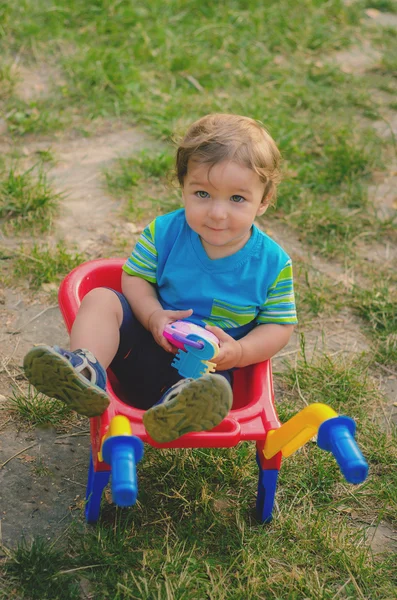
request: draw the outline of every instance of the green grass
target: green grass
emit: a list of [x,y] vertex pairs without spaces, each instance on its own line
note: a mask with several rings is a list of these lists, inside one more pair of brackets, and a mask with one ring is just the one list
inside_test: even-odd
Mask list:
[[[300,260],[294,260],[294,266],[295,293],[301,331],[312,317],[324,318],[338,313],[343,306],[351,308],[356,315],[360,317],[363,330],[368,336],[368,342],[372,345],[368,361],[376,362],[393,366],[397,360],[397,320],[396,309],[397,295],[396,278],[393,272],[376,264],[369,264],[355,257],[355,262],[348,262],[352,272],[352,280],[357,277],[360,283],[349,286],[331,280],[313,267]],[[332,243],[328,236],[327,243]]]
[[373,361],[383,364],[395,365],[397,360],[397,314],[396,310],[397,294],[397,290],[396,285],[389,281],[385,277],[381,279],[381,285],[374,285],[372,289],[367,289],[357,288],[353,291],[351,299],[351,304],[355,311],[364,321],[374,341],[374,346]]
[[389,364],[393,368],[397,363],[397,333],[392,333],[386,336],[377,338],[376,342],[374,344],[374,351],[373,358],[375,363],[385,364],[385,365]]
[[381,285],[372,290],[366,290],[358,288],[352,292],[356,301],[355,307],[361,317],[365,319],[370,325],[373,331],[381,335],[397,334],[397,311],[396,313],[397,290],[389,287]]
[[299,315],[300,325],[308,319],[310,319],[314,316],[323,318],[337,313],[341,308],[345,300],[344,290],[333,281],[326,277],[313,267],[309,266],[306,262],[294,259],[294,285],[297,310]]
[[14,389],[11,395],[8,399],[8,409],[13,415],[26,424],[30,426],[53,425],[55,426],[63,424],[71,415],[70,411],[64,403],[47,397],[37,392],[30,385],[28,391],[24,394],[20,390]]
[[386,12],[393,13],[397,12],[396,4],[394,0],[366,0],[362,3],[365,8],[372,8],[380,11],[381,12]]
[[[78,583],[78,571],[74,574],[72,569],[82,569],[93,597],[118,599],[185,598],[212,598],[216,600],[247,598],[322,598],[331,600],[345,583],[345,598],[354,597],[358,587],[364,597],[376,599],[393,598],[397,585],[392,555],[374,558],[364,545],[365,530],[355,525],[346,508],[351,502],[347,493],[337,508],[331,499],[341,493],[332,477],[322,482],[323,471],[319,471],[316,447],[280,479],[279,510],[275,522],[265,527],[256,522],[251,511],[255,489],[254,456],[245,443],[236,451],[198,450],[173,452],[149,450],[140,471],[141,495],[140,503],[132,510],[116,510],[104,506],[102,520],[96,527],[83,530],[79,525],[71,532],[63,563],[55,560],[52,569],[48,567],[48,559],[52,557],[52,547],[47,543],[42,549],[43,555],[40,562],[36,560],[37,549],[24,553],[24,571],[14,566],[10,573],[26,593],[35,577],[42,580],[39,591],[44,592],[43,585],[65,581],[66,575],[57,575],[57,571],[72,571],[68,574]],[[54,599],[65,597],[56,589],[49,587]],[[306,495],[299,497],[297,490],[301,484]],[[186,470],[194,473],[195,477],[186,477]],[[325,491],[321,495],[318,489],[321,483]]]
[[[212,3],[150,0],[144,7],[136,7],[127,2],[111,3],[104,1],[88,4],[80,0],[57,0],[52,11],[44,1],[25,0],[17,4],[8,2],[3,10],[4,33],[2,45],[17,50],[24,43],[24,53],[29,60],[33,47],[36,56],[43,56],[52,61],[56,58],[63,69],[66,82],[58,91],[60,102],[85,107],[85,114],[89,119],[101,116],[116,117],[123,116],[147,125],[157,135],[168,137],[196,117],[210,111],[247,112],[246,107],[250,105],[250,114],[266,122],[277,139],[282,140],[285,134],[299,143],[302,133],[298,130],[300,122],[310,127],[311,119],[307,111],[315,107],[322,118],[331,119],[335,110],[346,109],[353,102],[370,102],[370,98],[352,78],[327,65],[319,65],[318,55],[348,46],[360,23],[361,13],[356,6],[346,7],[337,0],[325,4],[310,0],[295,6],[288,1],[246,4],[235,0],[225,6]],[[275,57],[282,57],[282,63],[275,61]]]
[[[140,599],[240,600],[247,598],[346,600],[350,598],[387,599],[397,597],[396,554],[386,543],[383,554],[374,556],[367,546],[367,526],[383,521],[397,527],[396,433],[383,422],[384,401],[369,374],[376,361],[392,366],[396,358],[395,316],[392,283],[386,272],[370,273],[356,255],[356,244],[393,238],[394,222],[379,220],[366,195],[374,171],[385,170],[393,141],[377,139],[370,124],[381,116],[373,88],[393,94],[396,90],[388,70],[394,67],[395,30],[384,29],[364,17],[365,8],[393,11],[391,2],[354,2],[306,0],[302,3],[231,0],[225,3],[172,0],[150,0],[144,4],[103,0],[22,0],[18,3],[7,0],[0,7],[0,48],[18,54],[24,63],[57,64],[64,81],[39,100],[25,102],[15,97],[13,73],[4,67],[1,108],[12,137],[54,132],[79,123],[83,132],[95,131],[95,123],[115,119],[144,128],[161,142],[161,150],[140,153],[118,161],[104,175],[109,191],[125,199],[127,218],[144,220],[180,205],[180,192],[169,187],[172,134],[180,134],[192,120],[210,111],[237,112],[258,118],[267,125],[284,155],[284,178],[273,217],[287,223],[313,253],[330,256],[361,272],[360,285],[350,290],[335,285],[313,267],[296,260],[297,299],[302,330],[309,319],[335,316],[344,305],[356,311],[373,342],[372,353],[342,360],[319,355],[309,362],[304,353],[276,374],[281,390],[278,409],[283,422],[310,402],[322,401],[357,420],[357,440],[370,464],[369,479],[356,488],[345,483],[332,456],[311,443],[283,462],[273,523],[263,527],[253,513],[257,479],[254,444],[244,443],[233,449],[158,450],[148,447],[138,470],[140,490],[136,507],[122,510],[103,501],[100,523],[86,528],[79,519],[64,538],[61,557],[58,544],[37,539],[10,552],[1,572],[0,598],[38,598],[69,599],[82,597],[81,581],[91,597],[115,600]],[[84,258],[65,249],[34,245],[32,250],[25,248],[15,264],[15,276],[29,280],[32,289],[58,279]],[[379,68],[363,77],[343,73],[327,61],[333,53],[362,39],[368,39],[385,57]],[[10,191],[2,219],[30,220],[34,211],[12,215],[9,208],[28,199],[28,183],[34,186],[33,172],[18,182],[15,168],[11,177],[3,171]],[[25,421],[56,419],[56,405],[30,399],[26,406],[19,396],[15,408]],[[51,154],[40,156],[42,162],[52,161]]]
[[144,150],[137,154],[127,158],[118,159],[112,167],[104,172],[108,191],[114,195],[125,199],[125,215],[131,219],[144,219],[149,222],[149,215],[155,216],[159,213],[175,210],[181,206],[181,196],[179,188],[172,180],[172,173],[174,169],[174,155],[168,150],[164,151],[150,152]]
[[395,78],[397,75],[397,60],[394,56],[390,56],[389,52],[388,52],[384,54],[382,61],[382,66],[385,72],[385,73],[389,73],[394,74]]
[[61,131],[71,124],[72,116],[66,106],[63,110],[59,99],[40,99],[27,102],[17,98],[13,98],[6,106],[7,122],[9,133],[15,135],[21,136],[34,133],[37,134],[44,134],[55,131]]
[[329,258],[335,258],[342,260],[347,256],[354,257],[356,243],[364,236],[367,243],[379,241],[383,238],[395,239],[395,219],[381,220],[370,207],[350,210],[341,206],[332,198],[323,197],[320,204],[317,197],[309,193],[302,200],[300,205],[295,212],[284,214],[285,221],[297,231],[300,240],[311,246],[321,254]]
[[[339,593],[343,599],[361,597],[381,600],[394,597],[397,590],[395,567],[396,554],[386,547],[383,554],[374,556],[367,546],[367,525],[384,520],[392,526],[397,524],[396,475],[397,448],[395,432],[384,430],[375,410],[383,400],[367,373],[365,360],[332,360],[326,356],[317,356],[311,362],[306,358],[303,344],[303,353],[296,363],[287,363],[282,373],[276,374],[283,386],[283,400],[279,405],[280,418],[285,421],[307,402],[325,401],[338,412],[353,416],[357,423],[357,439],[370,465],[370,476],[364,484],[353,487],[345,483],[332,456],[310,443],[282,463],[273,523],[264,526],[257,522],[254,511],[257,475],[254,444],[244,443],[232,449],[159,450],[148,447],[138,469],[140,493],[137,505],[130,509],[117,509],[104,501],[100,521],[95,527],[85,527],[77,522],[69,532],[63,560],[53,557],[54,548],[48,543],[23,549],[23,571],[20,549],[11,554],[5,566],[6,581],[13,582],[29,598],[29,588],[36,579],[41,582],[34,594],[52,594],[52,599],[72,597],[82,573],[94,597],[117,599],[188,598],[211,598],[215,600],[237,600],[241,598],[317,598],[332,600]],[[68,591],[63,593],[56,586],[62,583]]]
[[4,225],[12,225],[15,230],[24,230],[36,227],[43,231],[48,231],[59,202],[60,195],[54,192],[41,165],[41,163],[22,172],[18,171],[15,165],[8,170],[3,169],[0,175],[0,219]]
[[164,180],[168,176],[174,165],[174,156],[169,152],[150,152],[143,150],[138,155],[127,158],[117,160],[114,166],[105,172],[106,181],[109,189],[119,193],[127,193],[132,191],[140,183],[145,182],[149,179],[153,181]]
[[42,538],[38,538],[31,543],[26,542],[20,543],[13,555],[13,561],[6,567],[6,582],[5,595],[0,598],[19,598],[21,592],[32,600],[59,600],[57,599],[79,600],[81,597],[78,582],[70,575],[60,573],[65,564],[65,556],[63,552],[49,547],[47,542]]
[[55,247],[34,245],[29,249],[24,247],[19,251],[13,265],[14,273],[15,277],[27,280],[30,288],[34,290],[39,288],[45,283],[59,282],[64,276],[83,261],[83,255],[75,252],[71,253],[61,240]]
[[13,72],[10,64],[0,62],[0,102],[12,96],[16,82],[17,78],[14,72]]
[[380,150],[381,145],[371,130],[362,129],[358,136],[344,127],[336,128],[335,125],[326,132],[327,138],[316,142],[314,130],[308,137],[307,149],[299,148],[299,153],[289,154],[288,167],[285,180],[280,187],[278,202],[278,214],[286,219],[290,225],[298,231],[301,239],[326,255],[339,257],[354,253],[355,242],[365,231],[370,241],[378,239],[384,235],[393,235],[394,227],[393,220],[387,221],[378,218],[368,199],[366,184],[371,181],[371,172],[382,167]]
[[[277,216],[288,214],[290,224],[301,231],[306,241],[327,255],[340,255],[351,250],[357,235],[369,225],[366,189],[372,170],[381,166],[382,143],[372,131],[350,126],[361,116],[379,119],[379,111],[373,96],[370,81],[343,73],[323,58],[331,53],[349,46],[365,27],[362,19],[365,3],[353,3],[348,6],[338,0],[325,3],[309,0],[295,5],[287,0],[266,3],[231,1],[226,4],[150,0],[141,8],[126,2],[110,3],[104,0],[87,4],[81,0],[57,0],[52,10],[42,1],[25,0],[17,4],[9,2],[3,8],[4,34],[2,44],[18,49],[23,39],[26,58],[30,58],[30,47],[36,55],[57,63],[63,70],[64,81],[54,93],[58,117],[72,106],[88,119],[121,117],[140,124],[162,139],[169,140],[174,133],[182,132],[193,119],[212,111],[248,113],[266,123],[285,157],[288,173],[294,173],[280,189]],[[132,176],[126,161],[116,176],[108,175],[114,193],[125,195],[126,185],[135,188],[129,196],[127,211],[134,218],[140,214],[136,199],[145,195],[155,207],[157,194],[149,194],[136,172]],[[46,130],[52,126],[46,115],[52,115],[50,98],[47,111],[36,106],[15,111],[9,118],[11,129],[18,133]],[[392,56],[393,36],[382,36],[368,25],[366,33],[381,50]],[[371,214],[375,238],[383,234],[385,227]],[[160,204],[160,211],[177,206],[174,197]],[[312,216],[309,228],[301,226]]]
[[40,161],[45,164],[49,164],[54,165],[57,161],[56,157],[50,147],[48,149],[38,150],[37,149],[36,153]]
[[[385,402],[377,389],[368,372],[369,359],[363,355],[353,358],[332,360],[329,356],[320,356],[308,361],[303,355],[294,366],[290,362],[279,376],[284,383],[288,401],[280,407],[280,415],[283,422],[296,412],[297,406],[319,402],[329,405],[339,414],[345,414],[354,418],[357,424],[357,439],[370,466],[370,476],[365,484],[348,492],[345,487],[336,486],[337,468],[330,455],[318,452],[316,448],[308,447],[302,454],[296,454],[290,461],[286,461],[286,474],[293,482],[289,493],[291,497],[301,489],[309,492],[304,498],[327,501],[333,509],[341,508],[347,500],[347,493],[350,497],[356,512],[364,517],[378,514],[393,523],[397,522],[397,503],[393,490],[397,484],[395,469],[397,457],[397,433],[395,429],[385,430],[382,419]],[[315,461],[302,466],[302,461],[315,454]],[[301,474],[297,478],[294,462],[301,465]],[[305,404],[301,404],[304,397]]]
[[[301,52],[316,53],[346,46],[350,44],[350,36],[358,23],[359,12],[353,8],[346,8],[338,1],[322,4],[306,0],[303,7],[292,6],[288,1],[268,3],[265,12],[261,4],[252,1],[247,5],[237,1],[229,2],[227,8],[208,2],[199,4],[193,0],[188,2],[151,0],[140,8],[125,2],[114,4],[104,1],[87,4],[79,0],[56,0],[57,10],[48,10],[47,3],[26,0],[16,5],[8,2],[3,10],[4,35],[3,44],[9,44],[11,49],[18,48],[23,40],[26,54],[33,46],[38,53],[45,48],[47,53],[57,54],[57,39],[62,46],[73,40],[75,49],[59,55],[69,82],[62,90],[72,101],[84,97],[95,112],[123,113],[133,111],[147,114],[146,121],[157,104],[158,121],[162,120],[158,105],[175,116],[187,110],[183,100],[193,95],[200,102],[198,89],[185,77],[191,74],[207,92],[222,89],[229,90],[248,87],[271,62],[274,53],[294,55]],[[304,7],[307,19],[300,19]],[[252,45],[252,38],[259,41]]]

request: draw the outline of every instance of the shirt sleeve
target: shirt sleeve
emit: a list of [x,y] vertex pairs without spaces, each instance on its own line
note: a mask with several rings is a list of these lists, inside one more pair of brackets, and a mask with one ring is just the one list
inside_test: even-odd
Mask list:
[[297,324],[297,319],[294,292],[293,284],[292,263],[289,259],[278,275],[276,279],[269,289],[267,298],[265,302],[261,307],[256,319],[258,324],[272,323],[281,324]]
[[154,220],[146,227],[140,236],[133,251],[122,268],[129,275],[141,277],[151,283],[156,283],[157,263],[157,251],[155,245],[155,226],[156,220]]

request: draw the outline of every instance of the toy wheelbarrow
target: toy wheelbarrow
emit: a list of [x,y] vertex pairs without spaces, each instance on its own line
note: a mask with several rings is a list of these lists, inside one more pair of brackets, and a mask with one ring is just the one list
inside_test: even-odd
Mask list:
[[[350,417],[340,416],[325,404],[314,404],[307,407],[284,424],[280,423],[275,409],[271,361],[267,361],[238,369],[234,373],[232,410],[220,424],[210,431],[189,433],[170,443],[160,445],[150,438],[144,427],[142,420],[143,411],[123,402],[123,391],[113,372],[109,368],[107,390],[110,400],[109,406],[101,416],[90,419],[91,451],[86,498],[85,514],[87,522],[95,523],[99,518],[102,493],[111,476],[113,502],[120,506],[130,506],[135,503],[138,491],[136,464],[142,457],[144,442],[158,448],[214,448],[233,447],[242,441],[254,441],[256,445],[259,474],[256,508],[259,520],[265,522],[271,521],[278,476],[283,456],[289,456],[317,434],[317,442],[320,448],[332,452],[347,482],[355,484],[363,482],[367,476],[368,466],[355,441],[355,423]],[[101,259],[83,263],[66,276],[60,286],[59,295],[60,308],[69,332],[83,297],[91,290],[98,287],[109,287],[121,292],[121,280],[123,259]]]

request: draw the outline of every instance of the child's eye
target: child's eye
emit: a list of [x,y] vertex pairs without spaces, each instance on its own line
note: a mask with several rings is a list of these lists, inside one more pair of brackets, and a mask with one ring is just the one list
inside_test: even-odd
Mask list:
[[232,202],[237,203],[241,203],[245,201],[245,198],[239,195],[234,195],[230,198]]
[[204,191],[200,190],[202,191],[197,191],[195,194],[197,197],[202,199],[209,198],[209,196],[210,196],[208,192]]

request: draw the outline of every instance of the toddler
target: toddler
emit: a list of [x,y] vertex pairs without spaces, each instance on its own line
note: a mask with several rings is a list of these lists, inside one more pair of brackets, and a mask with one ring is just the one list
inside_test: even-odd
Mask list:
[[[128,403],[145,411],[143,421],[150,436],[159,443],[169,442],[188,432],[212,429],[224,419],[232,405],[233,370],[271,358],[288,343],[296,320],[291,260],[282,248],[254,225],[255,218],[264,214],[275,194],[280,175],[280,155],[274,141],[260,123],[248,117],[226,114],[209,114],[192,124],[178,148],[176,158],[176,172],[181,189],[184,208],[156,218],[144,229],[132,253],[123,266],[122,293],[109,288],[94,288],[83,299],[70,334],[70,352],[58,347],[36,346],[29,351],[23,362],[27,378],[40,392],[63,401],[79,413],[90,417],[100,415],[109,403],[106,391],[106,368],[110,368],[124,389]],[[217,372],[195,379],[183,379],[171,365],[176,350],[163,335],[165,326],[181,318],[205,327],[220,339],[219,353],[215,359]]]

